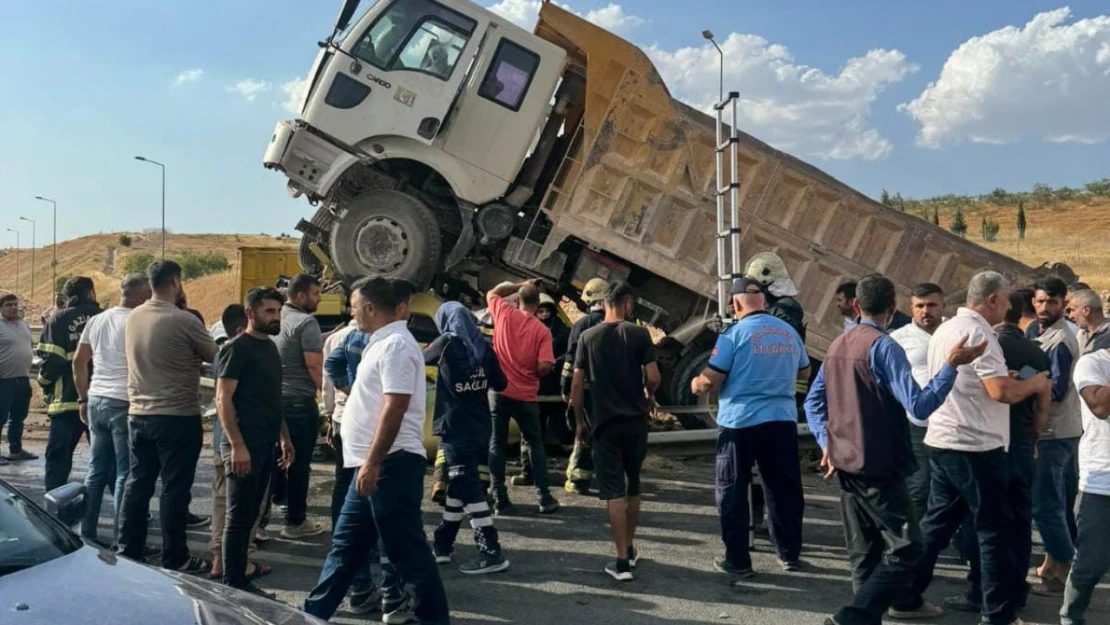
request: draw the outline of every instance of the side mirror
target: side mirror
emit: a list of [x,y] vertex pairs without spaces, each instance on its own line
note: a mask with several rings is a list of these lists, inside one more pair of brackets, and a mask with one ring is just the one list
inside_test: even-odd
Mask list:
[[88,505],[87,490],[83,483],[69,483],[45,493],[46,511],[56,518],[68,527],[76,527],[85,517]]

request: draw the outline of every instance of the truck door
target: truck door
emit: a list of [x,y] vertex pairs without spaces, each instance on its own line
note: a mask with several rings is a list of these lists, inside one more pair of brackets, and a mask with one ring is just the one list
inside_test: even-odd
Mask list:
[[514,180],[546,116],[552,95],[561,75],[566,54],[562,49],[514,27],[492,25],[486,37],[486,42],[447,129],[440,138],[443,150],[508,182]]
[[488,22],[480,14],[468,15],[433,0],[394,0],[375,7],[367,13],[340,45],[345,54],[335,54],[304,112],[305,122],[346,143],[354,145],[369,137],[391,135],[408,137],[430,145],[442,125]]

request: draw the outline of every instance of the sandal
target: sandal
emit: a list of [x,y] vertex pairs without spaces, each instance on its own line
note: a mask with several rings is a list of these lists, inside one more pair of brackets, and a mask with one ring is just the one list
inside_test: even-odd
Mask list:
[[248,564],[248,571],[249,571],[251,565],[255,566],[253,572],[248,572],[245,574],[245,581],[249,582],[265,576],[272,572],[272,568],[265,564],[258,562],[250,561]]
[[203,558],[193,556],[181,566],[176,569],[176,572],[197,575],[207,574],[211,571],[213,564],[212,562]]
[[1047,578],[1040,583],[1035,585],[1030,588],[1030,592],[1038,596],[1053,597],[1062,597],[1066,586],[1064,582],[1056,578]]

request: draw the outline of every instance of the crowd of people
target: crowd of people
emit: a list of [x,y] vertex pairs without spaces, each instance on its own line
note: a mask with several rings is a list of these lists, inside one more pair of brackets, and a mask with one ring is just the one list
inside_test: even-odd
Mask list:
[[[284,291],[258,287],[225,310],[215,333],[186,304],[180,265],[156,260],[148,272],[123,279],[118,306],[101,311],[90,279],[74,278],[64,286],[66,301],[47,319],[37,350],[50,423],[44,471],[47,490],[68,482],[77,442],[88,433],[92,458],[85,478],[90,504],[80,533],[125,555],[272,598],[255,581],[271,570],[249,556],[267,539],[271,516],[284,515],[281,537],[295,540],[329,531],[307,515],[311,464],[323,416],[336,455],[328,556],[301,609],[326,621],[341,607],[358,615],[380,610],[385,623],[448,623],[450,610],[438,567],[453,562],[463,520],[472,528],[476,555],[459,566],[465,575],[493,574],[511,568],[493,520],[511,509],[505,460],[511,420],[519,427],[525,471],[511,483],[534,486],[541,515],[560,509],[549,482],[539,394],[554,387],[566,398],[574,444],[564,483],[567,493],[596,493],[606,504],[614,557],[604,571],[618,582],[634,579],[643,464],[660,373],[651,334],[630,320],[638,298],[628,282],[591,279],[582,291],[588,311],[569,329],[557,322],[558,310],[536,281],[500,284],[486,295],[493,335],[487,339],[473,314],[459,302],[445,302],[434,315],[439,338],[421,347],[408,326],[414,287],[404,280],[369,278],[352,285],[350,323],[325,335],[315,317],[322,286],[312,275],[297,275]],[[822,452],[825,479],[837,479],[854,595],[825,625],[878,625],[885,615],[900,619],[933,618],[944,610],[924,600],[940,552],[954,541],[969,567],[967,592],[942,602],[948,610],[976,612],[990,625],[1016,625],[1030,594],[1062,598],[1061,624],[1082,625],[1094,588],[1110,567],[1110,359],[1110,326],[1098,294],[1051,277],[1015,291],[1000,274],[987,271],[972,277],[963,308],[945,320],[945,292],[933,283],[913,287],[908,317],[898,311],[895,284],[879,274],[841,285],[835,292],[845,328],[818,369],[806,353],[804,314],[780,259],[758,256],[729,291],[734,321],[720,334],[706,368],[689,383],[694,395],[718,394],[716,496],[724,552],[713,567],[736,578],[753,577],[751,545],[753,471],[757,465],[770,536],[783,571],[802,571],[804,499],[796,429],[799,400]],[[8,421],[9,462],[36,458],[22,447],[21,428],[30,400],[31,336],[13,295],[0,298],[0,427]],[[198,394],[201,374],[208,369],[216,380],[211,558],[189,552],[185,531],[209,521],[188,511],[204,438]],[[427,366],[437,370],[432,429],[439,438],[432,492],[444,511],[430,543],[422,527]],[[147,545],[150,502],[160,478],[161,549]],[[1035,524],[1047,552],[1032,585],[1026,582]],[[98,533],[105,491],[114,500],[110,537]]]

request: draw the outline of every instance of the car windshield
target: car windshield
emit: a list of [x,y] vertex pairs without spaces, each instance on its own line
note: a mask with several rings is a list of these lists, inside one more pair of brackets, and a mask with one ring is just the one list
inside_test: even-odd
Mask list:
[[15,493],[6,483],[0,481],[0,577],[61,557],[78,549],[81,543],[68,531],[48,517],[43,511]]

